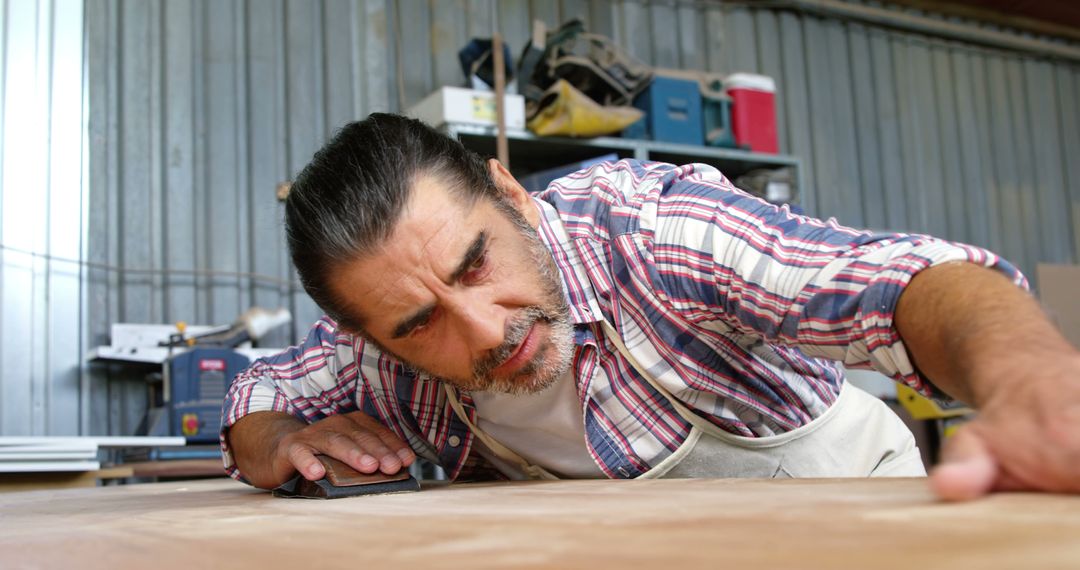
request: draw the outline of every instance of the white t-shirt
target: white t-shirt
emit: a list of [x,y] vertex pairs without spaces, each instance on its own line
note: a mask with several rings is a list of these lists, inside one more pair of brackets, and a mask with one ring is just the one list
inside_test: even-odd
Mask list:
[[[557,475],[568,478],[601,478],[606,477],[593,460],[587,449],[583,412],[572,370],[569,370],[551,386],[537,394],[517,395],[487,392],[472,392],[480,429],[533,464],[540,466]],[[502,460],[477,438],[473,440],[476,451],[491,462],[505,475],[513,479],[526,478],[515,464]]]

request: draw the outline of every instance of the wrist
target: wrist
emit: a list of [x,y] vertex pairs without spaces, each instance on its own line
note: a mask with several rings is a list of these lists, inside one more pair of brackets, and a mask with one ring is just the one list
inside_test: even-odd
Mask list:
[[[236,465],[241,474],[256,487],[270,488],[288,479],[290,465],[282,466],[279,450],[282,439],[306,426],[304,422],[286,413],[269,411],[259,411],[240,418],[227,432],[230,445]],[[288,464],[287,457],[284,462]]]
[[993,400],[1008,399],[1019,390],[1033,388],[1032,384],[1065,380],[1039,374],[1048,364],[1071,360],[1080,363],[1080,352],[1067,343],[1063,345],[1055,342],[1041,342],[1049,339],[1041,339],[1037,344],[1029,346],[1017,345],[997,347],[993,346],[986,346],[975,352],[969,360],[970,364],[965,375],[964,382],[968,387],[972,396],[971,404],[977,409],[982,409]]

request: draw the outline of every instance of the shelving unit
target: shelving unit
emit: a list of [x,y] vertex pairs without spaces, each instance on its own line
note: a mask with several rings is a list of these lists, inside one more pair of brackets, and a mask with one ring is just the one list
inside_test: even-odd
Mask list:
[[[511,131],[508,135],[510,152],[511,172],[518,177],[536,172],[613,153],[620,158],[631,158],[681,164],[695,162],[713,165],[732,181],[753,170],[789,168],[794,171],[792,177],[795,182],[793,203],[805,203],[807,199],[800,159],[794,156],[755,153],[740,150],[610,137],[579,139],[563,137],[538,137],[526,131]],[[493,127],[459,124],[449,124],[443,127],[446,132],[472,150],[486,156],[495,156],[495,132]]]

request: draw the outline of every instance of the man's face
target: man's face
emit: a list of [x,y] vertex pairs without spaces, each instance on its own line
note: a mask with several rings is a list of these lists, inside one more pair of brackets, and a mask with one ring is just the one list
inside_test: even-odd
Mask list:
[[491,200],[480,198],[471,207],[432,176],[417,177],[409,200],[390,237],[377,250],[342,267],[330,278],[331,293],[346,303],[351,314],[360,318],[366,336],[386,352],[418,369],[467,389],[520,393],[539,392],[567,370],[573,349],[569,312],[550,252],[540,243],[533,228],[539,215],[530,199],[503,169],[495,172],[500,188],[512,183],[505,206],[519,212],[515,217],[502,210]]

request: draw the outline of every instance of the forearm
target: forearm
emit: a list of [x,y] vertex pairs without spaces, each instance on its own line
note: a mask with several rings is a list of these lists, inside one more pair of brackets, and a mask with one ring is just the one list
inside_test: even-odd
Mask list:
[[237,421],[228,431],[226,436],[235,462],[241,474],[256,487],[265,488],[273,488],[287,480],[294,469],[287,461],[283,463],[279,460],[277,452],[281,438],[304,428],[308,424],[286,413],[269,411],[251,413]]
[[992,392],[1002,384],[1026,374],[1024,368],[1036,365],[1039,360],[1076,352],[1044,315],[1036,301],[999,272],[970,263],[948,263],[923,270],[915,276],[900,296],[894,318],[895,326],[917,368],[941,390],[956,398],[978,407],[984,405]]

